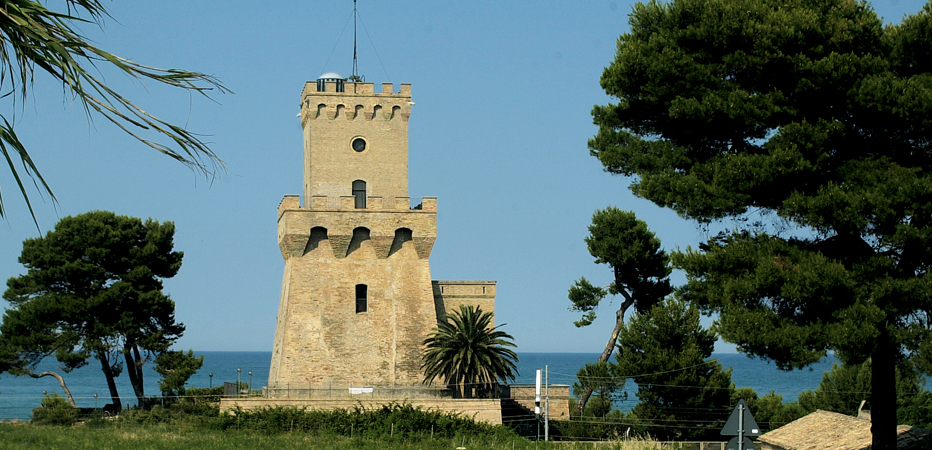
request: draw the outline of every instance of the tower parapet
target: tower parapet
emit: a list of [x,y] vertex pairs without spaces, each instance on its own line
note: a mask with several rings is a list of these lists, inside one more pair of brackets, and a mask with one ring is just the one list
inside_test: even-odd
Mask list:
[[[327,80],[323,85],[319,81],[307,81],[302,92],[302,99],[311,94],[335,95],[346,94],[358,95],[361,94],[373,94],[379,96],[392,96],[411,98],[411,83],[401,83],[397,92],[393,91],[393,83],[381,83],[381,87],[382,91],[377,94],[374,90],[374,83],[360,82],[351,82],[345,81],[341,83],[334,81]],[[323,90],[320,88],[326,86]]]
[[307,82],[302,90],[300,115],[304,132],[304,201],[316,196],[337,197],[355,195],[387,198],[408,196],[408,124],[412,105],[410,84],[402,84],[396,93],[391,83],[382,83],[382,92],[376,92],[373,83],[348,82],[332,72],[323,76],[315,82]]
[[[411,208],[407,197],[393,199],[393,203],[381,202],[381,197],[368,197],[367,208],[362,209],[353,207],[355,198],[351,196],[335,198],[323,196],[314,196],[308,208],[299,207],[296,196],[286,196],[279,205],[278,234],[279,246],[284,258],[301,257],[320,248],[320,241],[327,239],[334,258],[344,258],[357,249],[348,247],[355,233],[363,227],[369,233],[367,239],[373,241],[376,259],[384,259],[394,255],[408,240],[413,242],[415,253],[408,256],[425,260],[429,258],[436,236],[436,223],[437,203],[435,197],[425,197],[418,207]],[[313,232],[316,228],[322,231],[315,237]]]
[[303,126],[309,120],[327,119],[366,120],[380,120],[389,121],[398,119],[407,122],[411,114],[411,84],[401,84],[398,92],[393,92],[393,83],[382,83],[382,92],[375,92],[373,83],[362,83],[346,82],[341,84],[327,81],[324,88],[321,83],[307,82],[301,94],[301,117]]
[[[443,281],[433,280],[432,287],[438,322],[446,320],[447,315],[456,311],[460,305],[465,305],[479,308],[484,312],[494,312],[494,305],[496,294],[496,281]],[[490,326],[494,326],[494,317]]]

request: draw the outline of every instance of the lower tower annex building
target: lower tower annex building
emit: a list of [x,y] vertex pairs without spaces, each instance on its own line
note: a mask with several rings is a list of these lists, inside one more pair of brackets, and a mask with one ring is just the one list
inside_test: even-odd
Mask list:
[[322,388],[374,389],[422,386],[422,342],[446,314],[464,304],[480,306],[485,312],[494,312],[495,281],[432,281],[428,260],[437,235],[437,198],[425,197],[413,207],[408,194],[408,126],[412,105],[410,84],[402,84],[397,92],[391,83],[383,83],[378,93],[372,83],[350,82],[331,72],[303,87],[300,112],[304,149],[304,197],[285,196],[278,207],[278,241],[285,265],[268,386],[269,395],[274,397],[300,390],[310,395]]

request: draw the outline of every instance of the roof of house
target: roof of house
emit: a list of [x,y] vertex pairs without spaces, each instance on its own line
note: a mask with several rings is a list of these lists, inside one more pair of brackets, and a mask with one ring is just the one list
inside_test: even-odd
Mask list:
[[[871,447],[871,421],[833,412],[818,410],[817,411],[781,427],[764,434],[759,438],[761,442],[787,450],[865,450]],[[932,444],[932,431],[901,424],[897,429],[898,435],[897,450],[917,450],[929,448]]]

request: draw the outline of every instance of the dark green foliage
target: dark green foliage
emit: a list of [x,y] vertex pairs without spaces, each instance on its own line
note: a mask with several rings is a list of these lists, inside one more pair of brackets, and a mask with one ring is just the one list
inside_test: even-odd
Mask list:
[[[326,431],[342,435],[354,435],[374,439],[385,439],[393,436],[399,440],[416,440],[430,437],[432,429],[434,437],[453,437],[459,434],[492,434],[495,430],[494,426],[474,421],[463,416],[424,409],[407,404],[394,403],[374,409],[368,409],[358,406],[351,410],[319,411],[304,411],[286,408],[274,408],[236,413],[240,418],[239,427],[255,425],[258,431],[271,432],[293,431],[295,426],[304,431]],[[227,420],[226,428],[233,426],[233,420]]]
[[780,369],[800,368],[818,361],[825,355],[827,346],[831,344],[837,349],[839,358],[854,361],[869,354],[880,332],[873,324],[882,313],[865,301],[852,301],[859,284],[841,262],[820,251],[812,251],[797,239],[783,239],[759,233],[736,233],[709,243],[704,253],[689,251],[675,260],[692,275],[684,292],[707,308],[721,310],[718,328],[726,340],[738,343],[738,350],[772,359]]
[[[153,116],[108,86],[98,71],[108,67],[138,80],[147,80],[203,94],[215,87],[222,92],[228,91],[211,76],[177,69],[158,69],[121,58],[92,45],[75,26],[90,22],[101,26],[109,15],[103,3],[98,0],[65,0],[63,11],[48,10],[43,2],[32,0],[6,0],[3,9],[4,20],[0,22],[0,70],[4,75],[0,81],[5,96],[12,95],[15,105],[33,98],[28,94],[37,69],[60,82],[69,100],[76,100],[89,116],[93,113],[111,122],[141,143],[209,175],[220,161],[199,136],[183,127],[171,124]],[[23,144],[15,134],[12,123],[0,114],[0,152],[32,214],[32,207],[27,194],[24,181],[16,167],[16,159],[21,160],[25,174],[35,179],[37,187],[51,195],[51,189],[42,177]],[[168,145],[151,140],[146,134],[153,132],[166,138],[172,143]],[[0,198],[0,218],[6,215]]]
[[[867,401],[867,410],[872,409],[872,361],[868,360],[861,364],[853,365],[840,365],[834,364],[831,370],[824,373],[818,388],[814,391],[810,390],[800,393],[798,402],[808,413],[820,409],[850,415],[856,415],[862,401]],[[932,423],[932,394],[923,387],[924,381],[918,371],[908,363],[898,366],[896,371],[897,389],[896,403],[898,423],[926,427]]]
[[38,424],[65,426],[72,426],[78,419],[79,413],[79,409],[71,406],[65,398],[56,394],[45,395],[41,402],[41,406],[33,410],[32,415],[32,422]]
[[346,410],[310,410],[291,407],[279,407],[236,411],[232,414],[220,414],[216,407],[197,406],[192,402],[180,401],[164,407],[156,405],[148,410],[138,410],[124,411],[113,423],[118,426],[122,424],[143,424],[148,425],[183,422],[192,427],[223,431],[251,431],[270,435],[284,433],[303,433],[316,436],[337,436],[362,438],[387,442],[419,442],[433,439],[482,436],[500,441],[521,440],[509,428],[475,421],[462,415],[424,409],[407,404],[394,403],[370,409],[359,406]]
[[[611,416],[604,418],[592,418],[568,420],[550,420],[550,436],[553,441],[623,441],[627,436],[634,437],[635,433],[631,420],[626,418],[616,410],[612,412]],[[644,449],[653,447],[645,445]]]
[[425,382],[429,383],[438,378],[455,387],[460,397],[487,396],[493,399],[497,393],[495,388],[499,380],[513,379],[517,373],[516,363],[518,359],[516,353],[509,347],[515,347],[512,336],[498,329],[505,324],[492,327],[492,313],[483,313],[480,307],[460,305],[460,309],[449,314],[445,320],[439,323],[436,331],[432,332],[424,342],[425,347],[424,362],[422,368],[425,373]]
[[174,224],[116,215],[110,212],[96,211],[62,219],[46,236],[25,240],[19,261],[27,268],[26,274],[9,279],[3,298],[10,302],[0,325],[0,368],[17,375],[27,374],[45,357],[54,356],[66,372],[86,364],[91,357],[98,360],[109,384],[113,403],[121,404],[113,379],[126,369],[140,405],[145,403],[142,366],[153,356],[165,352],[184,331],[184,326],[175,321],[173,301],[162,292],[162,279],[174,276],[180,268],[183,254],[173,250]]
[[196,402],[209,403],[218,403],[224,392],[224,388],[222,385],[209,388],[189,388],[184,391],[184,395],[187,399],[191,399]]
[[669,297],[649,311],[636,314],[618,336],[618,350],[614,367],[615,376],[619,378],[632,378],[638,385],[638,403],[630,413],[639,423],[639,429],[661,440],[698,440],[715,436],[725,421],[710,423],[709,410],[730,409],[733,386],[730,379],[731,369],[723,370],[721,364],[709,358],[714,348],[715,334],[701,327],[698,308]]
[[671,287],[668,278],[670,271],[668,257],[660,247],[660,241],[648,228],[646,223],[636,218],[635,213],[611,207],[594,213],[589,230],[590,234],[585,240],[590,253],[595,259],[596,264],[608,264],[613,272],[613,283],[606,288],[594,287],[583,277],[569,289],[569,297],[572,303],[569,309],[585,313],[575,326],[588,326],[595,318],[595,312],[601,300],[608,294],[621,294],[629,305],[633,305],[639,311],[646,311],[670,293]]
[[608,362],[599,362],[587,364],[579,370],[577,376],[578,381],[573,384],[573,394],[578,397],[587,390],[593,393],[582,413],[582,417],[603,417],[612,411],[614,400],[621,400],[620,396],[625,394],[619,392],[624,388],[625,379],[614,376]]
[[[291,423],[313,423],[309,418],[316,413],[284,412],[274,413],[275,420],[284,425],[280,429],[286,431],[264,432],[255,427],[246,428],[241,416],[238,429],[236,416],[219,417],[215,408],[212,415],[176,415],[164,421],[144,423],[125,419],[123,415],[114,419],[85,421],[85,426],[67,427],[54,427],[30,424],[0,424],[0,448],[81,449],[121,449],[125,448],[210,450],[223,449],[322,449],[423,450],[464,448],[475,449],[565,449],[577,447],[530,441],[518,436],[506,427],[477,423],[465,418],[456,419],[456,430],[440,423],[449,421],[428,411],[417,413],[385,414],[375,410],[374,415],[380,415],[377,425],[383,429],[381,433],[370,433],[361,428],[338,429],[329,425],[341,420],[338,416],[355,415],[353,410],[335,415],[333,422],[321,421],[306,429],[291,428]],[[421,430],[411,432],[405,424],[413,424]],[[446,429],[441,434],[437,429]]]
[[[595,320],[598,305],[609,294],[619,294],[624,298],[615,314],[615,324],[609,339],[597,362],[604,363],[608,361],[623,323],[626,312],[633,305],[638,312],[648,311],[672,291],[668,277],[671,271],[667,254],[662,250],[660,241],[648,228],[646,223],[636,218],[634,213],[611,207],[594,213],[586,243],[596,263],[609,265],[613,272],[613,282],[605,288],[594,286],[583,277],[570,288],[568,296],[572,304],[570,310],[584,313],[579,321],[573,322],[577,327],[588,326]],[[579,399],[577,414],[583,414],[592,391],[586,386],[578,393]]]
[[159,386],[163,396],[173,396],[184,395],[185,391],[185,383],[203,366],[204,356],[195,357],[192,349],[187,352],[179,351],[169,351],[158,355],[155,359],[155,371],[163,377],[159,382]]
[[572,304],[569,310],[581,312],[584,313],[580,319],[573,324],[578,327],[589,326],[596,318],[597,307],[600,303],[608,294],[608,289],[592,285],[585,277],[581,277],[569,290],[568,297]]
[[900,424],[906,424],[932,430],[932,392],[924,388],[906,402],[898,403],[897,417]]
[[669,3],[638,4],[630,17],[631,31],[620,37],[616,59],[603,73],[601,84],[618,102],[592,110],[599,134],[589,142],[591,151],[610,172],[634,177],[633,193],[701,223],[733,219],[733,228],[699,247],[674,257],[674,264],[687,271],[683,297],[720,316],[716,330],[741,351],[773,360],[783,369],[810,365],[831,350],[845,363],[856,364],[873,357],[874,449],[891,449],[895,438],[895,367],[906,358],[919,358],[928,372],[932,358],[932,169],[932,32],[932,2],[899,25],[884,26],[868,4],[851,0],[675,0]]
[[[842,365],[834,364],[830,371],[825,372],[817,389],[801,392],[797,402],[782,404],[782,397],[772,392],[758,399],[757,393],[749,388],[736,389],[731,402],[736,403],[738,399],[744,399],[759,425],[765,430],[772,430],[803,416],[817,410],[831,411],[853,416],[857,414],[862,401],[867,401],[866,409],[870,410],[871,390],[871,362],[869,360],[859,365]],[[932,423],[932,393],[923,388],[924,381],[917,370],[908,365],[897,367],[897,411],[898,423],[928,428]]]
[[857,415],[861,401],[870,401],[871,386],[870,365],[868,360],[864,364],[850,365],[843,365],[833,364],[832,369],[824,373],[821,381],[816,391],[808,390],[800,393],[798,401],[809,413],[819,409],[850,415]]
[[620,293],[626,298],[633,297],[636,310],[640,312],[647,311],[670,292],[669,275],[671,271],[667,255],[660,247],[660,241],[648,228],[646,223],[636,218],[633,212],[620,210],[612,206],[594,213],[589,230],[590,234],[585,240],[590,253],[594,257],[597,264],[608,264],[613,271],[614,281],[609,288],[609,293]]
[[763,432],[773,430],[804,416],[811,412],[806,410],[797,403],[783,403],[782,396],[776,394],[772,391],[760,398],[752,388],[743,387],[735,390],[732,396],[732,405],[736,405],[739,399],[744,399],[755,420]]

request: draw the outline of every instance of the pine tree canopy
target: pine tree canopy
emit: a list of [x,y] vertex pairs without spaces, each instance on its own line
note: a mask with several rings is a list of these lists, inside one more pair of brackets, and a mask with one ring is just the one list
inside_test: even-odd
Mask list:
[[113,404],[121,405],[114,379],[125,368],[141,407],[145,402],[143,364],[165,351],[183,334],[185,326],[175,321],[175,303],[163,291],[162,279],[173,277],[181,267],[183,253],[173,250],[174,224],[117,215],[107,211],[96,211],[64,218],[43,237],[26,239],[19,261],[27,268],[26,273],[9,279],[3,297],[11,306],[5,311],[0,328],[0,370],[27,376],[45,357],[54,356],[65,371],[84,366],[91,357],[98,361],[107,380]]
[[[594,212],[589,236],[585,240],[588,248],[596,263],[611,266],[614,281],[606,287],[594,286],[584,277],[574,283],[567,293],[571,303],[570,310],[583,313],[582,317],[573,323],[578,327],[588,326],[595,320],[598,307],[608,294],[620,294],[623,298],[615,314],[615,323],[609,339],[596,363],[606,363],[614,350],[618,336],[623,327],[625,314],[632,305],[639,312],[647,312],[671,292],[669,277],[671,271],[669,256],[661,247],[661,243],[644,221],[639,220],[633,212],[610,207]],[[594,389],[605,390],[584,382],[578,395],[577,414],[581,416]]]
[[716,338],[712,331],[701,328],[699,308],[671,297],[653,306],[649,311],[636,313],[618,336],[616,362],[612,367],[615,376],[622,379],[631,378],[638,386],[637,396],[640,402],[632,409],[631,414],[643,429],[652,436],[662,440],[684,439],[699,440],[717,438],[724,420],[716,422],[711,411],[729,409],[734,386],[731,382],[731,369],[724,370],[718,360],[710,359]]
[[844,363],[856,364],[872,357],[874,449],[890,449],[895,437],[895,365],[913,357],[932,370],[932,170],[932,2],[898,24],[886,26],[867,3],[850,0],[681,0],[638,4],[630,17],[630,31],[619,38],[616,59],[604,72],[600,84],[618,103],[594,107],[593,114],[600,131],[588,144],[608,172],[634,177],[632,192],[702,224],[728,219],[728,229],[698,248],[674,256],[674,264],[687,272],[688,281],[680,294],[707,312],[718,312],[717,332],[743,352],[771,359],[781,368],[805,367],[833,350]]

